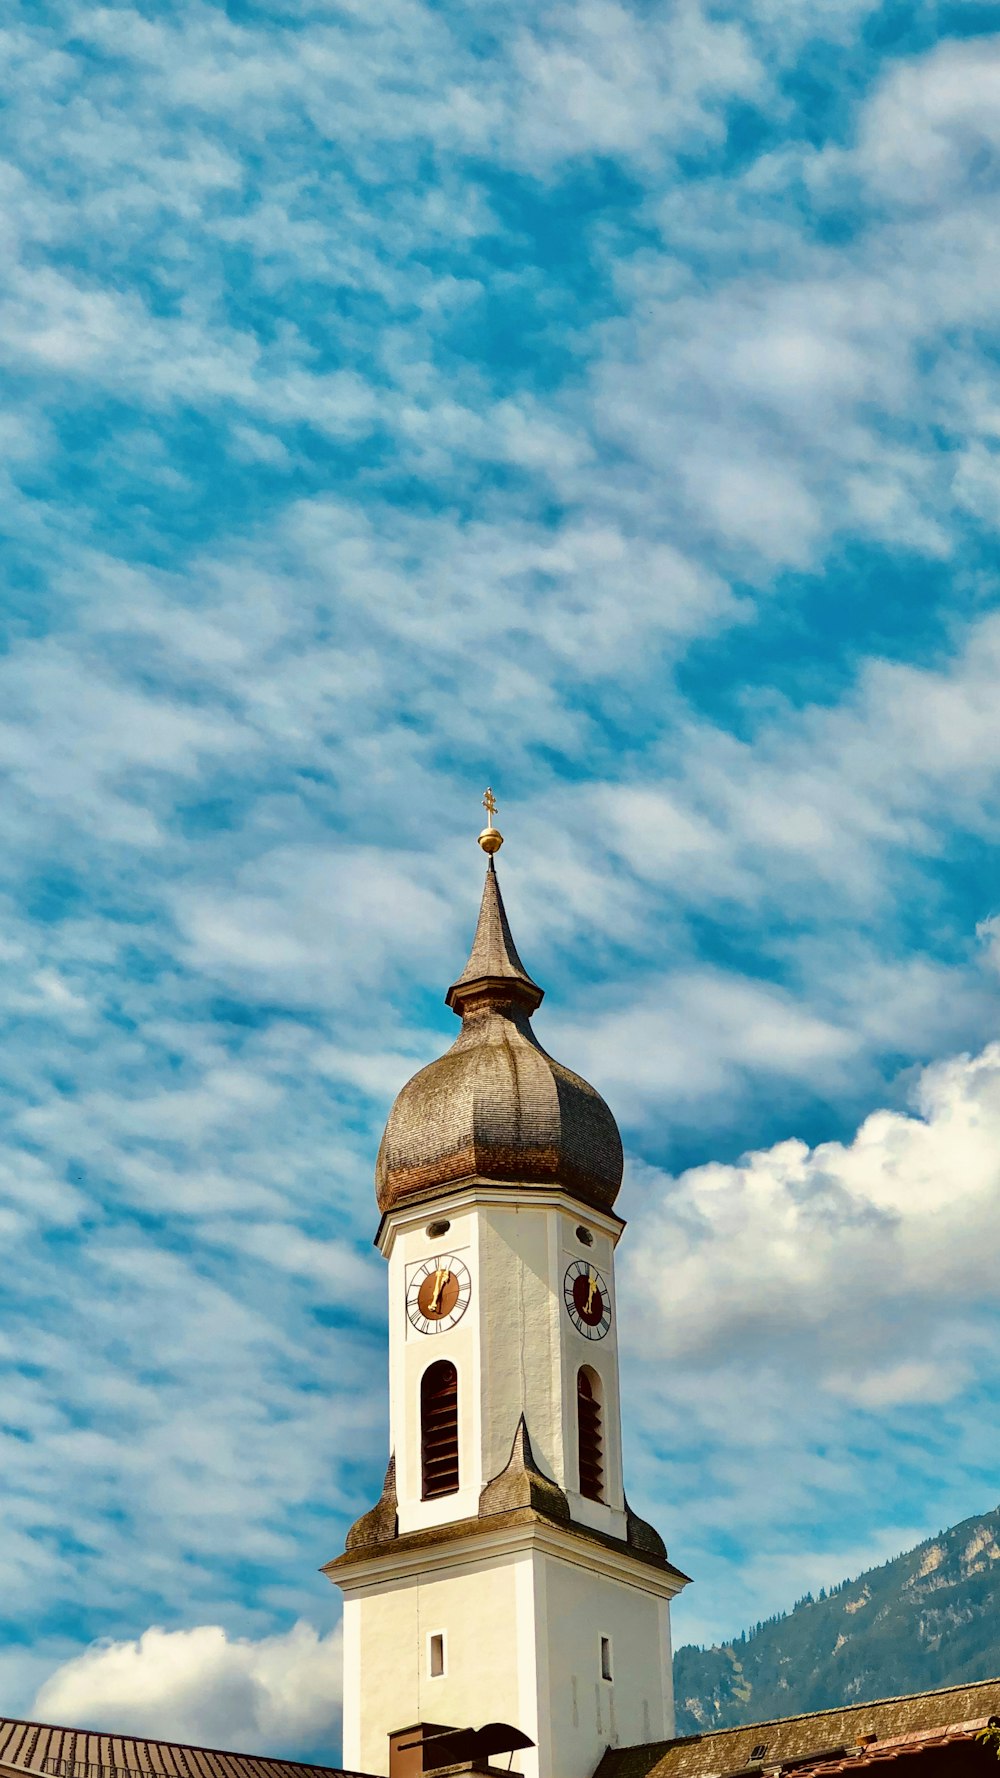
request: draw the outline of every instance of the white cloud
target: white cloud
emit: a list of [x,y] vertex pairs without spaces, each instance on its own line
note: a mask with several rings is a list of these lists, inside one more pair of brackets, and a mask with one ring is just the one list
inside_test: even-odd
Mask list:
[[[956,548],[952,479],[958,460],[968,462],[966,499],[991,524],[996,514],[978,441],[993,446],[997,379],[980,354],[980,340],[994,333],[993,297],[998,275],[995,209],[997,39],[980,37],[895,61],[856,106],[852,145],[813,150],[787,142],[731,176],[658,186],[655,202],[663,249],[611,264],[628,313],[606,329],[604,350],[594,364],[592,424],[613,450],[627,453],[687,539],[698,532],[706,555],[733,568],[763,579],[773,564],[810,567],[837,535],[860,535],[943,560]],[[849,232],[835,248],[825,238],[824,224],[850,219]]]
[[940,1404],[953,1400],[970,1380],[970,1365],[956,1359],[946,1362],[902,1359],[897,1363],[859,1375],[854,1371],[829,1374],[825,1385],[846,1400],[867,1409],[878,1410],[910,1403]]
[[897,64],[884,79],[865,113],[859,146],[859,161],[881,195],[906,208],[925,209],[978,185],[984,191],[996,182],[996,158],[1000,145],[1000,38],[977,36],[967,41],[945,41],[923,56]]
[[255,1639],[229,1637],[221,1626],[206,1624],[175,1632],[152,1626],[136,1640],[99,1643],[62,1665],[40,1686],[32,1710],[41,1719],[125,1733],[256,1753],[279,1751],[287,1756],[300,1749],[312,1752],[326,1742],[332,1762],[339,1741],[342,1655],[340,1629],[323,1636],[302,1620],[285,1634]]
[[633,1163],[630,1227],[621,1251],[619,1276],[626,1398],[632,1401],[630,1492],[666,1534],[674,1559],[701,1584],[681,1603],[676,1634],[694,1640],[732,1634],[801,1595],[885,1559],[945,1525],[991,1505],[993,1401],[999,1386],[1000,1294],[995,1258],[1000,1230],[1000,1043],[932,1065],[915,1082],[912,1112],[883,1109],[867,1117],[851,1140],[816,1145],[788,1139],[730,1165],[707,1163],[671,1179]]
[[[854,1376],[857,1399],[876,1405],[935,1396],[948,1374],[956,1391],[963,1377],[951,1354],[945,1366],[936,1358],[956,1320],[1000,1308],[1000,1287],[992,1257],[1000,1234],[1000,1043],[972,1058],[958,1057],[925,1069],[915,1090],[915,1113],[883,1110],[870,1114],[850,1143],[828,1142],[814,1148],[790,1139],[733,1165],[706,1164],[660,1186],[650,1174],[645,1180],[642,1237],[631,1245],[628,1276],[639,1301],[653,1305],[646,1320],[665,1361],[710,1362],[737,1346],[744,1355],[770,1353],[778,1364],[785,1340],[794,1339],[801,1357],[807,1350],[817,1384],[844,1393],[846,1375]],[[662,1254],[670,1254],[668,1281],[660,1276]]]
[[585,0],[581,5],[552,7],[538,25],[514,38],[513,60],[521,81],[505,149],[523,162],[556,161],[572,155],[616,154],[654,161],[663,145],[687,150],[722,137],[724,104],[736,96],[749,98],[764,87],[764,72],[740,23],[716,19],[690,0],[668,7],[661,16],[646,16],[613,0]]
[[193,961],[198,967],[211,966],[220,974],[273,986],[281,982],[284,993],[322,999],[327,1007],[345,998],[345,989],[363,988],[390,968],[413,970],[422,959],[439,951],[442,929],[448,929],[450,911],[437,888],[419,881],[428,872],[425,860],[393,861],[381,848],[349,847],[274,849],[247,871],[245,880],[229,880],[225,888],[179,892],[176,911]]
[[197,778],[204,756],[230,753],[251,739],[222,711],[208,715],[189,701],[152,696],[101,668],[84,647],[77,654],[62,641],[25,642],[3,665],[4,717],[0,725],[0,760],[9,776],[16,805],[23,803],[36,821],[40,809],[47,809],[56,823],[67,819],[99,830],[104,839],[142,846],[158,844],[163,839],[155,817],[140,797],[122,792],[122,780],[130,774],[165,773],[187,779]]
[[555,1049],[598,1083],[625,1119],[642,1122],[671,1106],[686,1111],[739,1093],[744,1074],[810,1081],[815,1088],[839,1074],[855,1047],[850,1031],[816,1015],[780,987],[739,977],[735,971],[700,969],[644,981],[641,994],[610,1012],[591,1011]]
[[591,783],[579,793],[582,819],[595,822],[598,836],[645,881],[663,883],[699,906],[761,905],[776,891],[802,907],[804,895],[823,896],[824,919],[836,923],[849,904],[874,915],[899,871],[939,852],[949,822],[992,837],[1000,814],[1000,703],[995,695],[1000,668],[1000,619],[991,612],[954,634],[952,651],[940,662],[922,666],[871,658],[841,700],[793,709],[765,705],[758,720],[750,714],[740,738],[717,725],[693,721],[682,726],[675,744],[620,784]]

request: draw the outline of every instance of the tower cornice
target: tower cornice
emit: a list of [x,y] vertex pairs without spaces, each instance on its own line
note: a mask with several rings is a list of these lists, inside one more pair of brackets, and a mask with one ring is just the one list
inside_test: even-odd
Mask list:
[[666,1559],[579,1524],[558,1525],[529,1508],[519,1508],[488,1521],[477,1517],[403,1535],[386,1544],[350,1549],[323,1566],[320,1571],[344,1591],[426,1580],[440,1570],[475,1565],[532,1551],[553,1556],[590,1572],[634,1585],[669,1600],[691,1579]]
[[388,1260],[398,1234],[420,1227],[432,1212],[434,1222],[477,1206],[501,1205],[536,1210],[543,1208],[560,1210],[606,1235],[615,1246],[628,1224],[613,1211],[582,1205],[577,1197],[559,1186],[529,1182],[506,1184],[471,1175],[446,1189],[432,1188],[422,1194],[411,1194],[382,1215],[373,1243]]

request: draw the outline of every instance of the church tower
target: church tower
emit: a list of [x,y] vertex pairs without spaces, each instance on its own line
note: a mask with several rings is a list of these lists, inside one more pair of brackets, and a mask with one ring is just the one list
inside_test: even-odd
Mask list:
[[495,1719],[512,1724],[535,1744],[514,1757],[525,1778],[589,1778],[607,1746],[660,1740],[673,1734],[669,1601],[687,1579],[669,1563],[663,1541],[628,1506],[623,1485],[614,1253],[625,1225],[614,1210],[624,1162],[616,1121],[596,1090],[543,1051],[530,1022],[544,995],[517,956],[492,858],[502,841],[487,792],[488,826],[479,839],[490,860],[469,962],[445,997],[462,1024],[453,1047],[404,1085],[392,1109],[378,1155],[376,1182],[381,1219],[376,1240],[389,1269],[390,1459],[381,1500],[348,1533],[346,1552],[325,1568],[344,1594],[344,1767],[371,1774],[388,1771],[389,1733],[418,1722],[475,1728]]

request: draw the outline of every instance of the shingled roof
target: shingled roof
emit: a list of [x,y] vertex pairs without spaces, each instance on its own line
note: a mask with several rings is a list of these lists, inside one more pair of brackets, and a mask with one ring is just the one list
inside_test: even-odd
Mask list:
[[384,1131],[376,1163],[376,1197],[383,1217],[402,1202],[427,1201],[468,1180],[517,1186],[519,1190],[560,1189],[597,1210],[612,1211],[623,1177],[622,1141],[613,1115],[596,1088],[546,1053],[531,1026],[531,1015],[542,999],[542,989],[528,976],[515,948],[492,859],[487,874],[475,939],[468,962],[446,997],[463,1026],[451,1049],[412,1076],[397,1095]]
[[342,1769],[131,1736],[82,1730],[0,1717],[0,1778],[15,1774],[38,1774],[40,1778],[132,1778],[136,1773],[151,1778],[366,1778],[360,1774],[345,1774]]
[[814,1778],[900,1760],[900,1756],[970,1740],[995,1716],[1000,1716],[1000,1679],[996,1679],[728,1729],[672,1741],[608,1750],[594,1778],[736,1778],[736,1774],[794,1774],[794,1778]]

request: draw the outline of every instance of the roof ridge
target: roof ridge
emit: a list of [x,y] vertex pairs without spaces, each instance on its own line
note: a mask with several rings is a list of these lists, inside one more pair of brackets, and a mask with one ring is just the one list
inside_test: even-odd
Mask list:
[[820,1710],[798,1713],[785,1717],[763,1719],[700,1732],[667,1740],[640,1744],[668,1748],[687,1743],[695,1743],[719,1736],[768,1727],[778,1727],[786,1724],[870,1709],[883,1705],[933,1698],[956,1692],[966,1692],[983,1687],[1000,1685],[1000,1674],[993,1677],[976,1681],[957,1682],[951,1685],[912,1693],[896,1694],[869,1700],[833,1705]]

